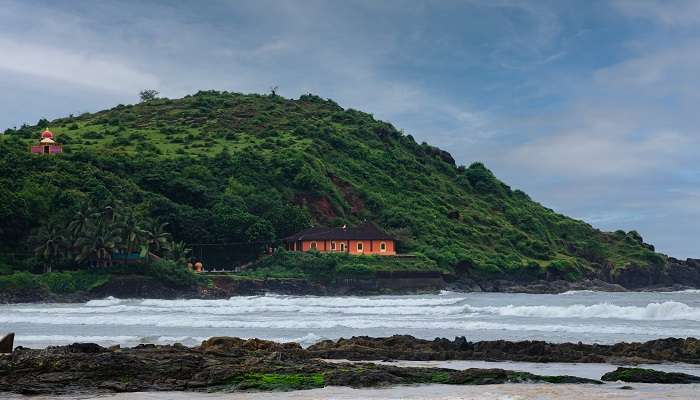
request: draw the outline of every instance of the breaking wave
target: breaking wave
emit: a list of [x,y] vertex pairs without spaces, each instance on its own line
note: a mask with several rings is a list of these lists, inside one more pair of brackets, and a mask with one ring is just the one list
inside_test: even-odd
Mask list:
[[644,307],[634,306],[621,306],[605,303],[590,305],[548,306],[519,306],[511,305],[499,307],[468,307],[473,312],[482,312],[504,316],[550,318],[579,318],[588,319],[593,318],[616,319],[643,321],[664,321],[679,320],[700,321],[700,308],[691,307],[684,303],[673,301],[668,301],[661,303],[650,303]]

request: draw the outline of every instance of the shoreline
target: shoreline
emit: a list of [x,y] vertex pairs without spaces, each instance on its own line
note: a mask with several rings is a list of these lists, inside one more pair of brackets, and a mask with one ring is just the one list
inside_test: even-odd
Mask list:
[[556,294],[579,291],[614,292],[680,292],[690,290],[700,290],[696,287],[684,285],[654,285],[630,288],[596,279],[587,279],[575,282],[565,281],[540,281],[525,283],[505,280],[479,281],[458,281],[449,283],[442,279],[408,278],[373,280],[345,280],[339,283],[327,284],[292,278],[243,279],[232,275],[216,275],[211,277],[212,285],[205,287],[177,287],[169,286],[152,278],[138,275],[112,276],[108,283],[90,291],[65,294],[53,293],[38,289],[0,293],[0,304],[45,303],[79,303],[111,297],[126,299],[131,298],[155,298],[167,300],[178,299],[200,299],[205,300],[226,299],[239,296],[252,296],[269,294],[303,296],[361,296],[434,294],[444,291],[460,293],[501,293]]
[[212,392],[284,391],[338,386],[354,388],[376,388],[421,384],[475,385],[496,384],[602,384],[601,380],[658,383],[698,383],[700,377],[676,372],[662,372],[649,369],[621,368],[594,379],[572,375],[542,375],[524,371],[495,368],[446,368],[442,365],[428,365],[388,362],[346,361],[340,358],[350,355],[344,349],[375,358],[393,355],[392,359],[475,359],[492,360],[497,358],[519,360],[525,358],[541,363],[556,361],[553,355],[561,355],[558,359],[583,362],[632,363],[643,361],[700,363],[700,355],[694,351],[700,344],[697,339],[664,339],[642,343],[623,343],[607,346],[566,343],[487,341],[470,343],[459,337],[453,341],[437,338],[431,341],[404,336],[394,336],[383,338],[359,337],[322,342],[305,349],[296,343],[280,343],[264,340],[215,337],[204,340],[200,346],[187,347],[180,344],[166,345],[140,345],[129,348],[114,346],[107,348],[91,343],[76,343],[66,346],[50,346],[43,349],[15,348],[12,353],[0,355],[0,392],[37,395],[76,394],[103,394],[125,392],[160,391]]

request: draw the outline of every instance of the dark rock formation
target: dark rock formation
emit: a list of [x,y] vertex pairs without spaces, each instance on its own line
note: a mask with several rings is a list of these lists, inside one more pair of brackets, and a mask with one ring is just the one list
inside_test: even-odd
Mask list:
[[618,381],[640,383],[682,384],[700,383],[700,376],[696,376],[682,373],[671,373],[663,372],[651,369],[633,368],[628,368],[620,367],[614,371],[604,374],[601,379],[604,381]]
[[424,340],[405,335],[397,335],[385,338],[356,337],[334,341],[328,340],[314,344],[307,349],[314,356],[327,359],[376,360],[392,359],[401,360],[470,360],[548,362],[567,362],[594,363],[600,362],[651,363],[666,361],[694,363],[700,363],[700,340],[692,338],[682,339],[671,338],[655,340],[643,343],[619,343],[612,345],[561,343],[549,343],[541,341],[526,341],[514,342],[501,340],[493,341],[470,342],[464,337],[458,337],[451,341],[446,339]]
[[244,340],[236,338],[218,337],[203,342],[201,346],[189,348],[179,344],[163,346],[151,345],[140,345],[133,348],[104,348],[95,344],[83,343],[36,350],[19,347],[10,355],[0,356],[0,391],[27,394],[93,393],[139,391],[229,390],[280,390],[303,389],[333,385],[360,387],[402,384],[431,383],[456,384],[484,384],[530,382],[573,383],[598,383],[598,381],[568,376],[544,376],[498,369],[470,369],[462,371],[437,368],[407,368],[367,363],[329,363],[315,358],[313,353],[303,349],[297,343],[278,343],[256,339]]
[[14,337],[14,333],[10,333],[0,338],[0,353],[11,353],[13,350]]

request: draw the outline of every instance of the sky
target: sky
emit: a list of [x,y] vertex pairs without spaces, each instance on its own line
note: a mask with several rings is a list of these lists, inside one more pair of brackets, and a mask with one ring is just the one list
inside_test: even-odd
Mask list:
[[460,165],[482,160],[503,181],[558,212],[586,221],[603,230],[636,230],[660,251],[679,258],[700,256],[700,113],[700,0],[526,1],[492,0],[390,1],[267,1],[56,1],[0,0],[0,131],[10,127],[137,102],[140,89],[151,88],[172,99],[206,89],[264,93],[277,85],[279,94],[293,99],[308,92],[337,101],[341,106],[366,111],[421,140],[448,150]]

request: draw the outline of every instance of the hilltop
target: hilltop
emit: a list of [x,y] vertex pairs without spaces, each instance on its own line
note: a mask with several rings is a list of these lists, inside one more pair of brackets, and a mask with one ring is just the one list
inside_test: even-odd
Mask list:
[[[165,223],[176,241],[182,241],[198,250],[197,244],[223,244],[218,249],[242,262],[261,252],[263,245],[315,224],[339,226],[371,220],[398,238],[399,252],[419,254],[429,267],[454,279],[523,281],[596,278],[630,287],[679,282],[667,277],[669,266],[682,263],[657,252],[635,232],[603,232],[585,222],[566,217],[532,200],[528,195],[501,182],[480,161],[467,166],[457,165],[449,153],[426,143],[417,143],[414,138],[365,112],[343,108],[334,102],[311,94],[290,100],[279,96],[205,91],[179,99],[157,99],[133,105],[119,105],[111,109],[53,120],[6,130],[0,141],[0,198],[4,199],[0,208],[0,262],[17,269],[33,269],[37,263],[29,239],[37,229],[49,224],[64,225],[86,204],[118,204],[141,217]],[[28,154],[27,147],[48,126],[65,148],[64,154],[47,157]]]

